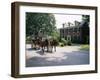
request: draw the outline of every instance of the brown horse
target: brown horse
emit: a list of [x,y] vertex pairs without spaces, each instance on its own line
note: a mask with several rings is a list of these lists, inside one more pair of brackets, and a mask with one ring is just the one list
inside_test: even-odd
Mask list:
[[39,49],[40,47],[39,46],[40,44],[39,39],[32,39],[32,44],[34,44],[34,49]]
[[40,46],[42,47],[42,51],[44,52],[46,48],[47,50],[47,52],[53,52],[53,48],[56,53],[56,47],[58,44],[57,40],[52,38],[50,39],[46,39],[40,42]]
[[44,54],[45,50],[46,49],[47,49],[47,53],[49,48],[49,43],[47,39],[43,40],[41,40],[43,39],[39,40],[39,43],[41,48]]
[[56,47],[58,44],[57,40],[56,39],[52,39],[50,40],[51,52],[53,52],[53,47],[55,52],[56,52]]

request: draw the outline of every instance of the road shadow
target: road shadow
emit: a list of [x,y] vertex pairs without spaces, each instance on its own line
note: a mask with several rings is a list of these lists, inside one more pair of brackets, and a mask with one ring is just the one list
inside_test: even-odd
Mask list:
[[40,55],[44,55],[44,52],[41,50],[35,52]]
[[31,51],[35,49],[32,48],[28,48],[25,50]]
[[38,48],[26,48],[26,50],[30,51],[37,50],[41,50]]
[[[49,57],[33,57],[29,59],[26,60],[26,67],[35,67],[50,66],[55,66],[70,65],[80,65],[89,64],[90,61],[89,60],[90,56],[89,58],[89,51],[74,51],[70,52],[61,52],[63,53],[60,53],[64,55],[61,57],[55,57],[57,56]],[[40,53],[42,52],[41,51],[36,52],[41,55],[44,55]]]

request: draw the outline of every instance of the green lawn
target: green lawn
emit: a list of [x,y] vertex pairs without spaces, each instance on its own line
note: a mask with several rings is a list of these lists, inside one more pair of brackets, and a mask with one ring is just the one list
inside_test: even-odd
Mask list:
[[81,45],[80,51],[81,50],[89,50],[89,44],[84,44],[86,45]]

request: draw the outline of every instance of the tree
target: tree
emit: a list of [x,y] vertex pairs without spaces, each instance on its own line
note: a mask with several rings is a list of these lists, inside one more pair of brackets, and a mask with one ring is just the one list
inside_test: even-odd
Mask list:
[[90,20],[90,16],[88,15],[82,15],[82,20],[88,22],[88,24]]
[[87,42],[89,45],[89,32],[90,32],[89,28],[90,20],[90,16],[88,15],[82,15],[82,27],[83,25],[82,30],[82,34],[83,40],[82,38],[82,43],[86,44]]
[[56,23],[54,15],[50,13],[31,13],[27,12],[26,15],[26,37],[31,36],[37,37],[40,35],[38,34],[48,35],[51,36],[49,35],[53,35],[52,34],[56,29],[55,23],[56,25]]

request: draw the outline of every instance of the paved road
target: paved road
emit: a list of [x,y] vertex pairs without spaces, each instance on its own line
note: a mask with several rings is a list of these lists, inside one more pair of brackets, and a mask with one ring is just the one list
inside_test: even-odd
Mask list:
[[49,53],[45,52],[44,54],[40,51],[42,50],[34,50],[30,48],[30,45],[26,45],[26,67],[30,67],[43,66],[52,66],[67,65],[78,65],[85,64],[89,64],[89,51],[83,51],[79,50],[80,46],[79,45],[77,46],[71,46],[61,47],[57,47],[57,51],[52,53]]

